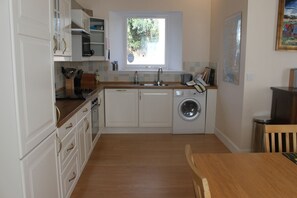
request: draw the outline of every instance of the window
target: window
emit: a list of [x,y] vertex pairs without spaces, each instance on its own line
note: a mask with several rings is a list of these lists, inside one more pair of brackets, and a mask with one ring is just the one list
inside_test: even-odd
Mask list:
[[164,70],[171,71],[182,71],[182,16],[180,12],[167,12],[163,13],[147,12],[111,12],[109,17],[110,29],[109,35],[111,55],[111,61],[118,61],[119,65],[119,70],[124,71],[133,71],[137,70],[144,71],[154,71],[161,66]]

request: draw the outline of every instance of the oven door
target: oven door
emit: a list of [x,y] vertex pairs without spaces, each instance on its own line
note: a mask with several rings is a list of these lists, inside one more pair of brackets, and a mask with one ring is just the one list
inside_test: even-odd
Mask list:
[[92,123],[92,141],[94,141],[96,137],[99,133],[99,107],[98,103],[96,104],[94,104],[94,107],[93,105],[91,111]]

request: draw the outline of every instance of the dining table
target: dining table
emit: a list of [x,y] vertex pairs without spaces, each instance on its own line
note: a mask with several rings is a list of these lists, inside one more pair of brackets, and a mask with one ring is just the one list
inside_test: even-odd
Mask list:
[[193,156],[194,161],[201,175],[207,178],[212,198],[239,198],[243,197],[258,198],[268,198],[278,197],[283,198],[287,197],[290,198],[297,197],[297,164],[290,160],[281,153],[194,153]]

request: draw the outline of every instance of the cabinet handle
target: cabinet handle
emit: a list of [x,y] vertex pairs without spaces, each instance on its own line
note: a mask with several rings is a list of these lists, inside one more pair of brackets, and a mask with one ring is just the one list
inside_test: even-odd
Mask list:
[[61,152],[62,148],[62,142],[60,138],[59,138],[57,134],[56,133],[56,138],[59,144],[59,148],[57,154],[57,155]]
[[87,112],[88,112],[88,108],[85,108],[83,111],[84,113]]
[[62,40],[64,43],[64,47],[63,54],[64,54],[67,48],[67,44],[64,38],[62,38]]
[[60,109],[55,105],[57,116],[57,123],[60,121],[61,115]]
[[66,150],[68,152],[74,149],[75,145],[76,144],[71,143],[70,147]]
[[56,53],[57,49],[57,41],[56,36],[53,36],[54,45],[53,52]]
[[98,105],[100,106],[101,104],[101,98],[100,96]]
[[72,128],[73,126],[72,122],[71,124],[70,122],[69,126],[66,127],[66,129]]
[[68,180],[69,182],[73,181],[76,177],[76,173],[74,171],[72,174],[73,176]]
[[119,92],[124,92],[128,90],[119,89],[121,90],[115,90]]
[[139,100],[141,100],[141,91],[139,91]]
[[88,130],[89,128],[89,124],[90,125],[88,120],[85,118],[85,122],[87,123],[87,126],[85,130],[85,134]]

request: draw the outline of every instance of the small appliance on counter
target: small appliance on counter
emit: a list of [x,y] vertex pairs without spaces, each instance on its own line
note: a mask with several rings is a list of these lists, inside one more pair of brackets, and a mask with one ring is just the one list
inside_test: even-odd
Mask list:
[[193,77],[192,74],[181,74],[181,84],[186,85],[187,82],[192,81]]
[[62,72],[65,77],[65,85],[64,89],[63,89],[56,91],[56,99],[78,99],[83,100],[89,97],[91,93],[96,87],[95,74],[84,74],[82,69],[76,71],[76,69],[72,68],[66,68],[62,67]]

